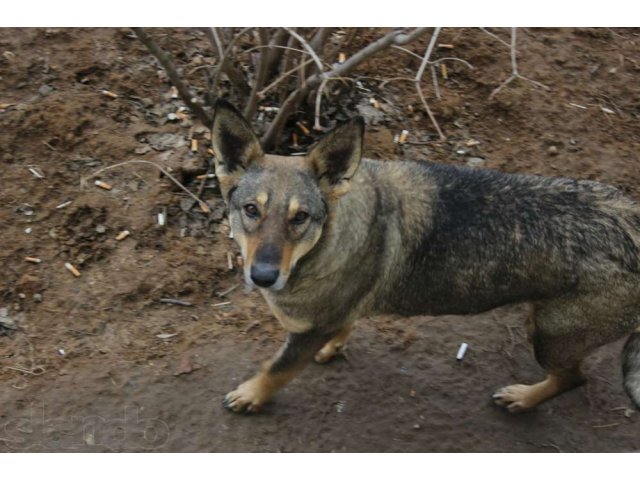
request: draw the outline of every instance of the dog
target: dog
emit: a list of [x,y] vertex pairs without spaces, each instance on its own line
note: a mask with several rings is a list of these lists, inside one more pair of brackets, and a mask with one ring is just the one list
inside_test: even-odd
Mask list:
[[259,373],[226,395],[222,404],[233,412],[257,412],[312,359],[324,364],[343,348],[357,318],[386,314],[415,315],[474,314],[508,304],[529,303],[527,330],[537,360],[546,372],[546,378],[535,385],[509,385],[493,393],[495,403],[513,413],[529,410],[548,399],[585,382],[579,363],[593,349],[630,334],[623,351],[624,389],[640,409],[640,206],[615,188],[598,182],[515,174],[419,161],[386,162],[362,159],[364,120],[358,117],[324,135],[306,156],[289,157],[265,154],[249,123],[228,102],[221,100],[216,104],[212,133],[215,167],[234,237],[241,249],[246,283],[257,286],[277,319],[288,333],[286,343],[272,359],[265,362]]

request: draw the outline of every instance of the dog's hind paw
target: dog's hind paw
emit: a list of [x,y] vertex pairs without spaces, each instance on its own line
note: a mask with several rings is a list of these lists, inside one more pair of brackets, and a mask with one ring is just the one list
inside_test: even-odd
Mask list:
[[493,394],[492,398],[497,405],[505,408],[512,413],[520,413],[528,411],[534,408],[539,402],[535,401],[534,395],[536,386],[517,384],[515,385],[511,385],[500,389]]
[[225,396],[222,403],[227,410],[237,413],[255,413],[261,410],[264,401],[260,397],[256,390],[255,382],[250,380],[240,385],[237,389],[230,392]]

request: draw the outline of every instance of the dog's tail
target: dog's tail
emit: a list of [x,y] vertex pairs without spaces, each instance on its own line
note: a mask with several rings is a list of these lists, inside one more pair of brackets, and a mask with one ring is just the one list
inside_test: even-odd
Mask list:
[[629,337],[624,347],[622,356],[623,364],[623,377],[625,390],[632,400],[637,408],[640,409],[640,327]]

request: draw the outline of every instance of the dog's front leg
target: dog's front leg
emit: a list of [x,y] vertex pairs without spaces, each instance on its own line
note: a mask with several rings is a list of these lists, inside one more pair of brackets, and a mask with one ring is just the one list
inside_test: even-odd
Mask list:
[[259,411],[262,405],[269,400],[281,388],[286,384],[313,358],[316,352],[333,336],[316,330],[312,330],[302,333],[290,333],[284,346],[272,359],[264,363],[260,372],[249,380],[243,383],[224,397],[223,405],[228,409],[235,412],[254,412]]

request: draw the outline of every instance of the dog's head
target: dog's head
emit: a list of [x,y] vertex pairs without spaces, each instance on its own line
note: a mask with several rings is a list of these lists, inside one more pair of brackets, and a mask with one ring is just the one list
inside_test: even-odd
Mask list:
[[284,157],[264,154],[258,139],[247,121],[226,101],[217,101],[212,133],[212,143],[215,156],[216,172],[224,199],[228,206],[230,223],[234,236],[242,251],[245,279],[247,283],[274,290],[282,289],[299,260],[313,249],[319,240],[330,212],[340,198],[349,191],[351,180],[359,165],[362,153],[364,121],[358,118],[326,134],[306,156]]

